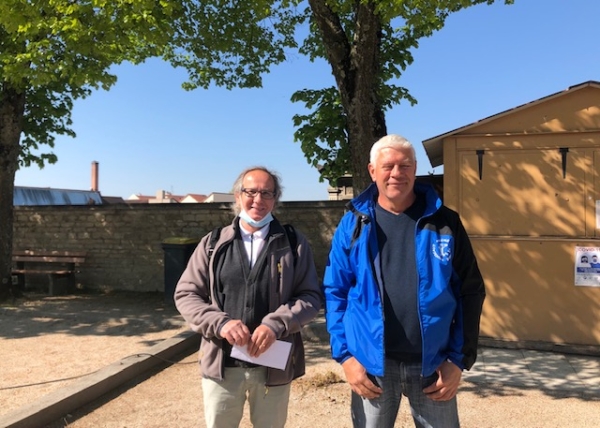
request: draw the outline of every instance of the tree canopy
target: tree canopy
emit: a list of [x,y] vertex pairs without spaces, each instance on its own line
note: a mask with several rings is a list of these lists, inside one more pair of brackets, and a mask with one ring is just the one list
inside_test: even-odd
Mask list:
[[313,60],[323,58],[330,64],[333,81],[331,87],[300,89],[291,96],[291,101],[303,103],[309,113],[294,116],[295,136],[309,164],[319,167],[323,178],[332,181],[346,173],[352,173],[355,192],[363,189],[371,182],[366,169],[370,145],[386,133],[385,111],[403,100],[416,102],[407,89],[396,84],[402,73],[413,61],[412,50],[418,48],[419,40],[442,28],[448,15],[479,3],[492,4],[494,0],[188,0],[1,0],[0,5],[0,238],[0,297],[9,290],[12,243],[12,206],[15,173],[18,167],[57,162],[53,152],[40,153],[41,147],[53,147],[57,135],[73,135],[71,113],[74,99],[88,96],[96,88],[108,89],[117,81],[110,68],[125,61],[139,63],[150,57],[162,57],[177,67],[184,67],[190,74],[185,89],[207,88],[213,85],[227,87],[262,87],[262,76],[291,55],[303,54]]
[[[417,101],[406,88],[396,84],[402,73],[413,61],[412,51],[419,47],[419,40],[441,29],[450,14],[480,3],[492,4],[494,0],[254,0],[242,2],[206,0],[187,4],[186,19],[176,23],[177,35],[168,58],[174,65],[185,67],[189,72],[189,80],[185,85],[189,90],[197,87],[208,88],[212,84],[228,87],[258,87],[262,85],[261,76],[290,55],[299,53],[313,60],[324,58],[331,67],[333,80],[331,87],[300,89],[291,96],[291,101],[303,103],[309,113],[294,116],[295,140],[300,143],[307,162],[321,170],[322,178],[332,181],[347,173],[352,173],[355,191],[363,190],[371,181],[366,169],[370,145],[386,133],[385,111],[404,100],[414,105]],[[504,0],[509,5],[513,0]]]
[[138,63],[151,56],[160,56],[164,51],[164,47],[172,38],[172,22],[181,14],[181,2],[162,0],[3,0],[0,6],[0,297],[10,292],[13,213],[14,178],[17,167],[35,164],[41,167],[47,162],[54,163],[57,157],[51,152],[38,152],[41,146],[53,147],[57,135],[74,135],[71,125],[71,110],[75,99],[87,96],[95,88],[109,89],[115,82],[117,77],[110,72],[111,67],[124,61]]

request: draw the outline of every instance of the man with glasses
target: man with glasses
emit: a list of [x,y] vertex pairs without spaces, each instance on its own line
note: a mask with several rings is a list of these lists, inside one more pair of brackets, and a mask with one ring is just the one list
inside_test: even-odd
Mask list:
[[[219,428],[238,427],[246,400],[249,404],[251,421],[254,427],[284,427],[286,421],[291,381],[304,374],[305,367],[301,328],[316,316],[321,306],[322,297],[311,248],[303,235],[296,232],[296,249],[292,248],[284,228],[272,214],[281,196],[280,178],[264,167],[252,167],[242,172],[234,184],[235,201],[233,207],[235,217],[231,225],[222,228],[218,237],[208,234],[199,243],[177,285],[174,297],[178,309],[194,331],[202,335],[200,357],[206,426]],[[231,354],[233,346],[245,348],[251,357],[258,357],[270,348],[278,340],[290,342],[292,347],[284,370],[261,366],[234,358]]]

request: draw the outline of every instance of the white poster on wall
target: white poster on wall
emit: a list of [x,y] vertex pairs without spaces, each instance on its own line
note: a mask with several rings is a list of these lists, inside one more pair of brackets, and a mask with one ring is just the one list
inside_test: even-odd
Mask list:
[[575,246],[575,286],[587,286],[600,287],[600,247],[583,247]]

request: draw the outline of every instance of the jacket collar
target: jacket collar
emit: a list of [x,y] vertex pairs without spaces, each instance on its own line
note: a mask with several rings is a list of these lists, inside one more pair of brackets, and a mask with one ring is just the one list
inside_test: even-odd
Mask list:
[[[347,208],[351,211],[356,211],[365,214],[372,214],[378,195],[378,190],[375,183],[371,183],[365,190],[347,204]],[[428,183],[415,182],[414,189],[415,193],[424,195],[426,202],[426,208],[424,216],[430,215],[437,211],[442,205],[442,201],[432,185]]]

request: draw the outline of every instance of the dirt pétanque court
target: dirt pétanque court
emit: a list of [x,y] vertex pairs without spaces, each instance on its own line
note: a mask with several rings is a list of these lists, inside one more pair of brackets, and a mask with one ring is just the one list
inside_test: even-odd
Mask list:
[[[0,304],[0,418],[67,388],[70,384],[114,363],[143,353],[164,341],[188,330],[175,308],[166,303],[162,293],[83,294],[49,297],[42,294],[27,294],[26,299]],[[600,358],[527,350],[481,347],[478,361],[472,371],[465,373],[459,395],[459,411],[462,427],[600,427]],[[83,427],[129,428],[204,427],[202,416],[202,394],[196,348],[190,350],[116,388],[104,396],[45,425],[50,428]],[[350,427],[349,404],[349,386],[345,384],[340,366],[331,359],[321,316],[306,331],[305,338],[308,367],[306,375],[293,383],[287,427]],[[408,406],[404,400],[395,427],[413,427]],[[240,427],[251,427],[246,413]]]

